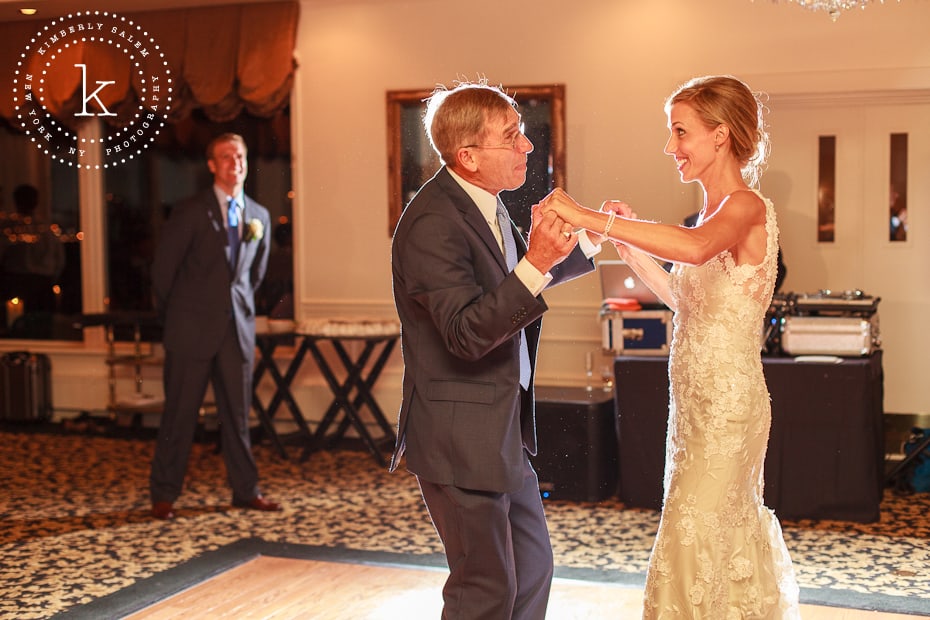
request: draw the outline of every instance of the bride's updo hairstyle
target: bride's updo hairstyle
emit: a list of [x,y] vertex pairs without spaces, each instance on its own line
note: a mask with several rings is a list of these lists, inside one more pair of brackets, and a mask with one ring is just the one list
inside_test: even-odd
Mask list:
[[665,112],[669,112],[672,105],[685,102],[693,108],[709,129],[713,129],[722,124],[729,128],[730,148],[740,165],[743,178],[750,187],[757,187],[770,151],[769,136],[765,129],[763,115],[765,107],[760,98],[743,82],[731,76],[696,77],[681,86],[665,101]]

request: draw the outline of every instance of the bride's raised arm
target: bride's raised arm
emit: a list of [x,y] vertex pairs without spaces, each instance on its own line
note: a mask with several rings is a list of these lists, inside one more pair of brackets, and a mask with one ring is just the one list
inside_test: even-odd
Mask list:
[[669,273],[651,256],[641,251],[619,242],[615,243],[619,256],[631,267],[644,284],[654,292],[659,299],[673,311],[677,311],[677,304],[671,293],[669,279]]
[[[539,203],[543,211],[552,210],[575,228],[583,228],[639,250],[659,260],[695,265],[701,264],[738,242],[742,233],[738,222],[731,216],[724,218],[712,218],[720,221],[694,228],[648,221],[620,215],[613,211],[596,211],[583,206],[560,188],[556,188]],[[737,220],[743,216],[735,214]]]

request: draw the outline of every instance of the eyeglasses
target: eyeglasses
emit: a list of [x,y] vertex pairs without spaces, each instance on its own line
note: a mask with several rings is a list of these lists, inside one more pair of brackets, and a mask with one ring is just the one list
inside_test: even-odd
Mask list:
[[511,150],[516,149],[516,143],[521,136],[526,138],[525,131],[525,125],[521,123],[518,129],[510,140],[494,145],[481,145],[475,144],[465,145],[460,148],[471,148],[494,149],[509,149]]

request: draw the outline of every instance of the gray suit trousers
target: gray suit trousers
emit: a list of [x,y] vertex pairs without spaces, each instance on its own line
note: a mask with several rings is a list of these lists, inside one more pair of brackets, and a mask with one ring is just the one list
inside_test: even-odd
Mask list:
[[549,534],[535,472],[525,456],[523,488],[513,493],[495,493],[462,489],[454,486],[438,485],[418,478],[422,495],[445,548],[450,574],[443,588],[444,606],[442,616],[443,620],[460,620],[486,618],[524,620],[544,620],[546,612],[553,573],[553,557]]
[[252,359],[243,359],[234,324],[230,318],[227,332],[216,355],[208,359],[197,359],[167,349],[164,368],[165,407],[159,429],[150,480],[151,500],[173,502],[181,493],[200,410],[203,403],[208,382],[212,383],[220,425],[221,448],[234,501],[248,501],[259,495],[257,465],[252,454],[248,422],[251,400],[251,387]]

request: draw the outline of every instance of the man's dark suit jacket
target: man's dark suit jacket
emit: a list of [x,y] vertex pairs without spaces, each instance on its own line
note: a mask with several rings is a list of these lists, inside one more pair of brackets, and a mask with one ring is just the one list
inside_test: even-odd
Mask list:
[[152,278],[157,308],[164,322],[164,347],[186,356],[208,359],[215,355],[226,332],[230,313],[235,319],[239,342],[245,360],[253,359],[255,343],[255,291],[264,277],[270,250],[270,216],[265,208],[246,195],[243,207],[243,231],[247,231],[254,219],[260,223],[263,233],[260,239],[248,239],[245,234],[240,244],[237,266],[234,270],[227,261],[227,237],[222,210],[211,187],[175,207],[166,222],[152,268]]
[[[397,443],[390,470],[394,470],[404,454],[408,471],[432,483],[493,492],[514,492],[524,483],[524,448],[535,455],[536,443],[532,384],[527,392],[520,390],[518,334],[524,327],[531,360],[535,364],[542,314],[548,309],[541,296],[533,296],[515,274],[508,271],[499,245],[476,205],[444,167],[418,193],[401,216],[393,238],[392,257],[394,298],[401,322],[404,366],[403,397],[399,415]],[[595,269],[577,246],[570,256],[551,271],[555,285]],[[527,248],[514,228],[503,233],[515,235],[520,258]]]

